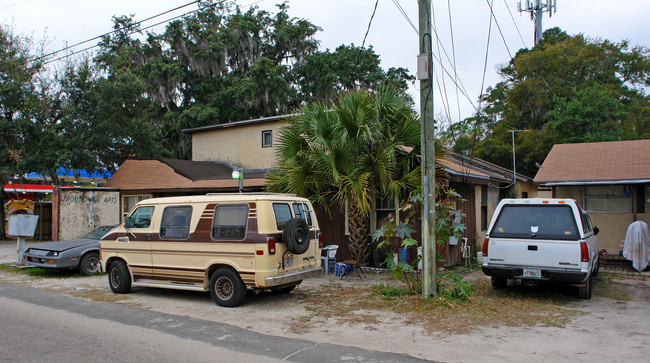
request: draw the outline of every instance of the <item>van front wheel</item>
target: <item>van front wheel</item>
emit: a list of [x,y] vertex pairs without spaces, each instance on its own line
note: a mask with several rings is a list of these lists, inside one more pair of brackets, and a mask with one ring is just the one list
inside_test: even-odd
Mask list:
[[238,274],[230,268],[222,268],[213,273],[210,279],[210,294],[215,303],[221,306],[228,307],[234,307],[240,305],[245,300],[246,294],[246,287]]
[[131,277],[127,267],[125,263],[120,260],[116,260],[110,264],[108,271],[108,275],[109,285],[112,291],[119,294],[126,293],[130,292],[131,286]]

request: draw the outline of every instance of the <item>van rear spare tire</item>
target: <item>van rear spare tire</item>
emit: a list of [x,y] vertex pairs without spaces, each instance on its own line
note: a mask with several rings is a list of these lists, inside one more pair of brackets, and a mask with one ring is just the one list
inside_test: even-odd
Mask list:
[[286,222],[283,234],[283,238],[288,251],[294,254],[303,254],[308,250],[310,241],[309,236],[309,229],[304,219],[300,218],[292,218]]

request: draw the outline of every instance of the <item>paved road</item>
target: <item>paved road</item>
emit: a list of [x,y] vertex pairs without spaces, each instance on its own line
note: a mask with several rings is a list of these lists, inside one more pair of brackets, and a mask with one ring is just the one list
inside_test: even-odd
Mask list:
[[112,303],[93,302],[48,291],[0,283],[0,362],[47,361],[85,362],[92,361],[156,362],[181,361],[204,362],[273,362],[282,360],[300,362],[418,362],[422,360],[407,356],[333,344],[321,344],[304,340],[265,335],[226,324],[161,313]]

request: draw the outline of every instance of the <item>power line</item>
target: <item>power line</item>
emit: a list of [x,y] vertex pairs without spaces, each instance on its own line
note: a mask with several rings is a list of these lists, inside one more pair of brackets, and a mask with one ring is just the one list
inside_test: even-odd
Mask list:
[[[176,19],[181,18],[200,10],[202,9],[197,9],[173,17],[148,26],[146,27],[137,29],[130,32],[127,34],[129,35],[149,29],[155,27],[159,25],[164,24]],[[47,64],[55,62],[77,54],[82,53],[91,49],[95,48],[99,46],[99,44],[96,44],[85,48],[65,55],[55,59],[49,60],[42,63]],[[121,28],[117,30],[125,29],[126,27]]]
[[361,48],[362,48],[365,46],[365,42],[370,30],[374,17],[375,16],[379,0],[376,0],[376,3],[375,3],[373,12],[369,21],[367,29],[365,34],[363,40]]
[[[81,42],[75,44],[44,55],[36,58],[31,61],[37,61],[70,49],[89,42],[95,40],[100,39],[104,37],[115,33],[122,30],[130,26],[124,26],[119,28],[101,35],[90,38]],[[166,14],[180,9],[196,3],[200,3],[200,0],[196,0],[191,2],[169,10],[163,12],[145,19],[136,23],[136,24],[143,23]]]
[[416,33],[417,34],[419,34],[419,32],[410,19],[403,8],[402,8],[401,4],[399,4],[398,0],[392,0],[402,15],[411,26]]
[[[441,93],[442,98],[445,109],[446,115],[449,121],[451,120],[449,100],[448,97],[444,75],[441,76],[442,80],[442,89],[440,89],[440,83],[438,82],[437,73],[436,75],[436,79],[438,83],[438,87]],[[435,9],[432,5],[432,26],[435,33],[437,34],[437,27],[435,13]],[[437,37],[436,45],[438,49],[438,53],[440,53],[440,47],[441,41],[439,37]],[[453,68],[453,63],[452,66]]]
[[504,0],[504,2],[507,8],[514,25],[521,40],[524,46],[524,48],[527,48],[526,42],[525,42],[521,33],[515,20],[507,2],[507,0]]
[[506,41],[495,14],[494,13],[492,5],[490,2],[490,0],[486,0],[487,3],[490,8],[490,9],[491,14],[494,19],[495,23],[500,34],[507,51],[511,59],[513,58],[512,54],[510,51]]
[[491,14],[489,18],[489,22],[488,33],[487,38],[484,64],[483,73],[480,92],[479,97],[479,111],[480,109],[482,96],[484,85],[488,60],[489,49],[491,33],[492,25],[492,18]]
[[[458,76],[457,71],[455,52],[454,34],[453,29],[453,25],[451,11],[451,0],[448,0],[448,14],[449,20],[450,32],[452,47],[452,53],[453,63],[454,75],[456,81]],[[460,104],[458,92],[458,88],[456,88],[456,94],[457,106],[459,121],[461,120]]]

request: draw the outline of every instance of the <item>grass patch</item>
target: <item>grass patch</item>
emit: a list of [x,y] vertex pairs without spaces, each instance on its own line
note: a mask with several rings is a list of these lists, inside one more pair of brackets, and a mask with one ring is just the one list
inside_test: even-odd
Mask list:
[[50,270],[45,269],[37,267],[26,267],[20,268],[12,265],[0,264],[0,271],[4,271],[13,273],[26,275],[37,278],[67,278],[71,277],[76,278],[82,278],[87,276],[85,275],[81,274],[75,269],[66,269],[58,271]]
[[389,280],[369,287],[343,286],[339,284],[324,285],[322,290],[306,295],[306,307],[309,313],[299,317],[293,321],[290,328],[295,332],[303,332],[311,327],[324,326],[332,323],[339,324],[366,324],[370,327],[380,322],[382,316],[392,319],[402,319],[402,323],[418,325],[429,333],[438,332],[449,334],[461,334],[468,333],[480,327],[491,326],[544,326],[563,327],[571,317],[581,312],[564,307],[567,302],[576,300],[573,290],[568,294],[554,287],[534,289],[515,286],[504,289],[493,289],[488,279],[476,279],[468,282],[463,281],[462,289],[471,293],[459,298],[457,293],[450,293],[458,285],[449,283],[446,288],[448,293],[442,293],[436,298],[424,298],[418,295],[409,295],[407,287]]

